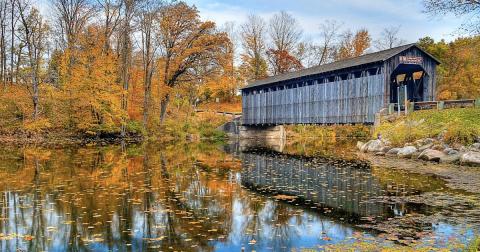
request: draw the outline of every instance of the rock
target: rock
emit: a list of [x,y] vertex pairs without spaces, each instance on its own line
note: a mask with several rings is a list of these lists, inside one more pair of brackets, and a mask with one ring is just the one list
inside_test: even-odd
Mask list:
[[391,148],[392,147],[386,146],[382,149],[382,152],[387,153]]
[[471,145],[469,149],[472,151],[480,151],[480,143],[475,143]]
[[448,155],[444,155],[444,156],[440,158],[440,163],[447,163],[451,164],[452,163],[456,163],[460,160],[461,156],[461,154],[457,153],[458,154]]
[[361,151],[363,146],[365,145],[365,143],[360,141],[357,141],[357,146],[356,144],[357,149]]
[[421,152],[425,150],[429,149],[433,147],[433,143],[429,143],[429,144],[424,145],[418,148],[419,151]]
[[446,154],[451,155],[455,155],[459,154],[459,151],[453,149],[451,150]]
[[442,151],[446,154],[447,154],[451,151],[455,149],[448,147],[450,148],[446,148]]
[[431,149],[435,150],[442,151],[446,148],[444,145],[440,144],[436,144],[432,146]]
[[419,147],[432,144],[433,146],[434,140],[435,139],[427,138],[426,139],[422,139],[415,141],[416,148],[417,147]]
[[385,146],[382,141],[377,139],[378,140],[371,140],[364,145],[362,147],[362,152],[382,152]]
[[397,155],[401,148],[393,148],[389,150],[386,154],[389,155]]
[[413,146],[407,146],[403,148],[402,148],[398,151],[397,156],[403,158],[408,158],[412,157],[413,154],[417,152],[417,148]]
[[460,159],[461,164],[467,165],[480,166],[480,152],[476,152],[470,151],[463,154]]
[[427,149],[426,148],[418,157],[418,159],[421,159],[426,161],[430,161],[439,162],[442,157],[446,155],[445,153],[437,150]]
[[375,156],[385,156],[385,152],[377,152],[376,151]]

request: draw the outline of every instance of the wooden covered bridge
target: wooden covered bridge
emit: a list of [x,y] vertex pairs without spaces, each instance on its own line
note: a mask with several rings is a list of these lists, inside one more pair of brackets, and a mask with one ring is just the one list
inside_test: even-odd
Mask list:
[[435,100],[436,75],[436,67],[440,62],[415,44],[410,44],[357,57],[271,77],[254,82],[242,89],[242,99],[243,125],[252,126],[265,125],[300,124],[370,124],[374,122],[376,113],[390,104],[399,101],[408,100],[414,102]]

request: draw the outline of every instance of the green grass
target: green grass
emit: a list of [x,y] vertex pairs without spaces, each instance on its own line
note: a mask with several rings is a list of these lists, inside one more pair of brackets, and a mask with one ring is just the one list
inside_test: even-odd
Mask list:
[[479,236],[476,238],[472,241],[471,241],[465,251],[471,252],[475,252],[480,251],[480,236]]
[[426,110],[413,112],[407,116],[403,116],[392,122],[384,122],[376,129],[374,135],[380,134],[391,141],[395,145],[400,145],[420,139],[425,138],[434,138],[439,136],[443,136],[444,141],[448,143],[454,143],[469,144],[474,142],[476,138],[480,136],[480,109],[476,108],[454,108],[456,109],[436,110]]

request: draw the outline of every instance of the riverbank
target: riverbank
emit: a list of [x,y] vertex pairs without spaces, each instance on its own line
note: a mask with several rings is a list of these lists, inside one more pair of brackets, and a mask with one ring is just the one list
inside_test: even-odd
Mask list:
[[383,122],[374,130],[374,134],[375,140],[371,140],[367,142],[357,142],[357,148],[362,152],[367,152],[372,153],[377,156],[389,156],[404,159],[415,159],[441,163],[459,164],[470,166],[480,166],[480,109],[476,108],[456,108],[458,109],[437,110],[417,111],[405,116],[398,117],[394,115],[383,118]]
[[163,124],[149,125],[149,131],[144,130],[140,124],[136,123],[131,123],[127,129],[127,136],[122,137],[120,133],[120,128],[114,128],[107,130],[102,129],[85,131],[76,129],[55,128],[51,128],[31,130],[21,125],[0,129],[0,143],[12,145],[31,145],[54,146],[83,145],[103,145],[119,143],[137,143],[147,141],[165,142],[210,140],[219,141],[226,138],[225,134],[216,128],[230,119],[213,111],[205,111],[201,113],[178,113],[167,118]]

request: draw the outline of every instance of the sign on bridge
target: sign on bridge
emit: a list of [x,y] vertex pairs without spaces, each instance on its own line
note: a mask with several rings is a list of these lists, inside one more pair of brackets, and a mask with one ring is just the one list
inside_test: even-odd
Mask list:
[[421,64],[423,62],[423,58],[421,57],[405,56],[400,56],[400,63],[403,64]]

